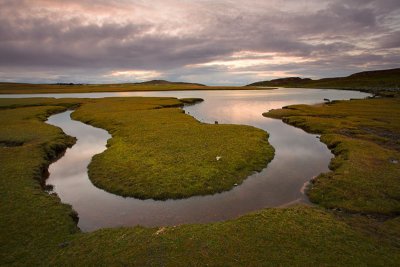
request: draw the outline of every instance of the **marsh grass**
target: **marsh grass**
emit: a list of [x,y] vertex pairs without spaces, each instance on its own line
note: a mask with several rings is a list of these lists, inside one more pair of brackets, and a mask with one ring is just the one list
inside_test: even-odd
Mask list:
[[[209,224],[197,224],[160,228],[129,227],[99,230],[91,233],[80,233],[71,215],[72,211],[70,206],[62,204],[57,196],[48,194],[42,190],[39,181],[42,177],[43,170],[58,153],[75,142],[59,129],[43,122],[51,114],[89,102],[96,106],[94,102],[82,99],[58,100],[50,99],[8,100],[0,99],[0,134],[2,142],[16,142],[17,146],[0,146],[0,266],[206,266],[252,266],[303,265],[336,266],[340,265],[355,266],[397,266],[400,259],[399,222],[397,218],[383,221],[373,220],[367,217],[327,211],[321,208],[300,206],[282,209],[267,209],[225,222]],[[151,106],[160,106],[157,99],[155,103],[143,103],[144,112]],[[174,105],[177,100],[166,100],[161,104]],[[132,110],[132,117],[136,112]]]
[[[249,126],[239,125],[211,125],[199,122],[176,107],[182,105],[180,100],[167,98],[163,99],[129,98],[124,99],[111,98],[103,100],[95,100],[81,106],[72,114],[73,118],[107,130],[114,136],[108,143],[108,150],[94,157],[89,167],[89,177],[96,186],[119,195],[128,196],[145,199],[150,198],[156,199],[179,198],[217,193],[233,188],[235,184],[239,184],[254,171],[261,171],[273,157],[274,151],[268,142],[268,134],[264,131]],[[188,99],[183,102],[194,102]]]
[[398,249],[382,239],[377,240],[354,230],[345,223],[336,219],[334,215],[319,209],[299,206],[287,209],[269,209],[247,215],[234,220],[219,223],[191,225],[185,225],[174,227],[148,228],[139,227],[131,228],[105,229],[79,236],[71,242],[69,246],[54,257],[50,264],[57,266],[70,265],[95,266],[101,265],[134,266],[283,266],[395,266],[400,259]]
[[46,124],[42,121],[49,115],[64,110],[64,107],[50,106],[43,106],[39,107],[26,107],[15,109],[8,109],[0,110],[0,142],[19,144],[15,146],[0,146],[0,260],[0,265],[8,266],[15,265],[40,265],[42,261],[57,250],[57,244],[69,238],[72,233],[78,232],[78,228],[69,215],[71,211],[70,207],[60,203],[58,197],[45,193],[42,189],[41,184],[44,172],[49,164],[59,153],[74,143],[74,139],[63,135],[61,130]]
[[392,162],[400,158],[400,98],[382,98],[378,99],[339,101],[329,104],[314,106],[299,105],[271,111],[263,115],[270,117],[280,118],[287,123],[304,129],[310,132],[322,134],[321,141],[327,144],[336,156],[330,164],[331,172],[321,175],[315,179],[308,193],[312,201],[329,208],[337,208],[352,212],[366,213],[380,215],[400,215],[400,165]]

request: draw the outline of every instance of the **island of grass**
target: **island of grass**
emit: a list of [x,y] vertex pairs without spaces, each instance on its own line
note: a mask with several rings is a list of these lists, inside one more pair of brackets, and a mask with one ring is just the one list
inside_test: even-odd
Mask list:
[[[90,233],[81,233],[74,222],[70,207],[61,203],[57,196],[48,194],[42,190],[39,181],[46,166],[63,149],[72,144],[74,140],[64,135],[60,129],[44,123],[45,117],[92,100],[70,99],[32,99],[28,100],[2,99],[0,103],[0,134],[2,142],[0,148],[0,265],[9,266],[184,266],[190,264],[196,266],[272,266],[281,265],[357,266],[397,266],[400,259],[400,218],[393,214],[375,218],[373,214],[379,213],[379,205],[371,205],[370,212],[358,215],[326,209],[317,206],[309,207],[300,206],[280,209],[267,209],[225,222],[206,224],[197,224],[155,228],[133,227],[100,230]],[[341,125],[353,125],[356,129],[367,122],[371,132],[386,129],[397,132],[398,122],[387,117],[389,109],[399,110],[399,101],[383,99],[375,102],[351,101],[333,104],[355,110],[357,119],[345,114],[341,116]],[[377,188],[375,183],[366,182],[353,184],[353,191],[359,193],[364,190],[374,191],[382,197],[397,186],[390,182]],[[384,141],[374,134],[366,139],[361,135],[351,138],[370,142],[397,155],[397,150],[390,143],[399,139],[388,137]],[[341,173],[349,180],[364,168],[364,164],[356,164]],[[378,161],[367,169],[374,171],[384,157],[379,153],[370,156]],[[312,121],[314,115],[319,113],[319,107],[311,107],[307,116],[302,116]],[[373,117],[361,116],[373,105],[377,114]],[[337,190],[330,194],[330,199],[340,201],[343,195]],[[355,157],[341,158],[343,166],[349,161],[354,161]],[[318,116],[320,123],[332,120],[327,116]],[[347,146],[349,156],[357,146]],[[379,198],[372,198],[371,202],[381,203]],[[334,130],[326,128],[325,135]],[[390,158],[393,167],[395,158]],[[354,195],[352,200],[357,200],[358,196]],[[385,209],[393,209],[389,204]]]

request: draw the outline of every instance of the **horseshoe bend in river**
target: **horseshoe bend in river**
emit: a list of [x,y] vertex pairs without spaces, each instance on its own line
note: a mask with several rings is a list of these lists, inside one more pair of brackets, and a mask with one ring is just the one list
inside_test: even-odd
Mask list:
[[186,199],[161,201],[126,198],[109,193],[92,185],[87,175],[87,167],[93,156],[105,150],[107,141],[111,137],[106,131],[71,119],[70,114],[74,111],[67,111],[50,117],[47,123],[60,127],[66,134],[77,137],[78,141],[72,148],[68,149],[63,157],[49,167],[50,175],[46,182],[54,186],[54,190],[64,203],[70,204],[79,214],[79,227],[84,231],[92,231],[100,228],[109,227],[141,225],[146,226],[155,226],[174,225],[186,223],[202,223],[226,220],[253,211],[268,207],[276,207],[298,202],[307,203],[307,198],[302,191],[304,184],[320,173],[329,171],[328,166],[333,156],[325,145],[318,140],[316,135],[309,134],[300,129],[285,124],[281,121],[263,117],[262,112],[294,104],[311,104],[323,102],[324,97],[333,100],[356,98],[365,98],[368,94],[352,91],[309,89],[277,89],[275,90],[207,91],[134,92],[33,95],[9,95],[5,97],[86,97],[93,98],[117,96],[164,96],[181,98],[190,97],[204,98],[204,102],[191,106],[184,107],[185,111],[200,121],[250,125],[267,131],[270,135],[269,142],[275,149],[275,156],[265,169],[248,177],[242,184],[229,191],[212,195],[191,197]]

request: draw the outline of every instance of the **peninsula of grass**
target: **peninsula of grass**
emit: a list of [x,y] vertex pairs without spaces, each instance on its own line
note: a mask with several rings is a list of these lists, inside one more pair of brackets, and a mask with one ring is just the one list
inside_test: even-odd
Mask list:
[[47,98],[25,99],[1,99],[0,104],[0,110],[10,108],[16,109],[28,106],[57,105],[64,107],[75,107],[76,111],[71,115],[76,119],[100,128],[108,130],[113,137],[108,141],[108,149],[101,154],[95,156],[89,166],[89,177],[96,186],[113,193],[124,196],[130,196],[143,199],[151,198],[155,199],[182,198],[198,195],[211,194],[228,190],[241,183],[249,175],[264,168],[273,157],[274,151],[268,142],[268,134],[264,131],[250,126],[238,125],[212,125],[201,123],[185,113],[180,107],[184,104],[193,104],[203,100],[194,98],[179,100],[175,98],[151,98],[136,97],[132,98],[82,99],[53,99]]
[[[90,233],[81,233],[75,224],[71,207],[61,203],[56,195],[50,195],[43,190],[40,185],[42,174],[47,165],[68,146],[72,145],[74,140],[68,137],[58,128],[44,123],[45,119],[51,114],[81,105],[83,107],[89,102],[96,104],[96,100],[72,99],[0,99],[0,190],[0,266],[185,266],[189,264],[195,266],[239,266],[313,265],[336,266],[340,265],[357,266],[397,266],[400,259],[400,221],[396,218],[384,221],[376,221],[367,217],[341,215],[316,207],[305,207],[301,206],[282,209],[267,209],[229,221],[218,223],[155,228],[133,227],[100,230]],[[177,100],[165,100],[164,104],[171,105]]]
[[[273,157],[274,151],[268,142],[268,134],[264,131],[253,127],[241,125],[213,125],[201,123],[178,108],[174,107],[182,104],[179,100],[170,98],[112,98],[92,100],[82,105],[72,114],[73,118],[100,128],[106,129],[112,136],[108,143],[108,150],[94,157],[89,167],[89,176],[92,182],[98,187],[119,195],[128,196],[144,199],[169,199],[185,198],[191,196],[212,194],[228,190],[239,184],[253,172],[262,170]],[[194,103],[195,99],[186,99],[182,102]]]
[[308,194],[312,201],[328,208],[333,208],[355,213],[365,213],[374,215],[395,216],[400,214],[400,102],[400,98],[377,98],[375,99],[344,101],[336,101],[328,104],[312,106],[302,105],[291,106],[278,110],[273,110],[263,115],[269,117],[282,119],[287,123],[313,133],[321,134],[321,141],[327,144],[335,155],[330,164],[331,172],[318,176],[313,182]]

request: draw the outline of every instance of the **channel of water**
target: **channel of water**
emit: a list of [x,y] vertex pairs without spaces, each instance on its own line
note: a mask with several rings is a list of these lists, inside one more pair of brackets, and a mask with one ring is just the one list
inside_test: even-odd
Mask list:
[[263,208],[284,206],[295,203],[309,203],[304,193],[304,185],[317,175],[329,171],[328,166],[333,156],[325,145],[320,142],[317,135],[309,134],[300,129],[284,124],[282,121],[263,117],[262,112],[295,104],[311,104],[323,102],[324,99],[341,100],[356,98],[366,98],[368,94],[352,91],[312,89],[281,89],[276,90],[198,91],[143,92],[28,95],[5,95],[5,97],[39,97],[76,98],[125,97],[136,96],[195,97],[204,98],[204,102],[194,105],[184,107],[185,112],[203,122],[209,123],[213,122],[250,125],[267,131],[270,135],[269,142],[275,149],[275,156],[265,169],[248,177],[242,184],[226,192],[205,196],[196,196],[185,199],[160,201],[126,198],[109,193],[96,187],[91,183],[87,173],[87,167],[93,156],[105,150],[107,141],[111,137],[106,131],[71,119],[70,114],[74,111],[69,111],[51,116],[46,122],[59,127],[67,134],[75,137],[79,140],[72,148],[68,149],[63,157],[49,167],[50,175],[46,182],[54,186],[54,190],[64,203],[70,204],[79,214],[79,227],[84,231],[92,231],[100,228],[137,225],[150,226],[160,226],[193,223],[205,223],[226,220]]

